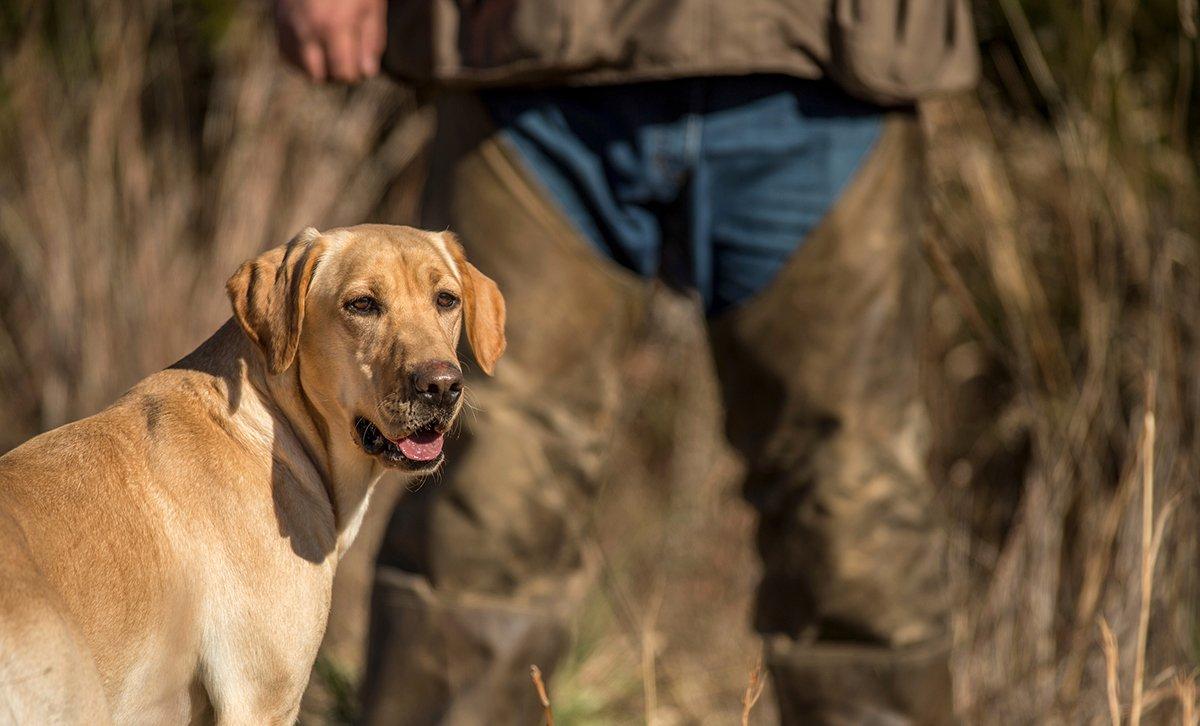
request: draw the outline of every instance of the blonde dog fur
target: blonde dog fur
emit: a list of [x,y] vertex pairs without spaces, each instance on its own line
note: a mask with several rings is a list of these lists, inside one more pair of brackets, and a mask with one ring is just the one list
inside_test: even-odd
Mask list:
[[[452,235],[400,227],[366,225],[321,233],[309,228],[288,243],[244,264],[227,284],[235,315],[200,347],[172,367],[144,379],[110,407],[93,416],[42,434],[0,458],[0,723],[178,723],[265,724],[294,722],[326,623],[336,563],[354,538],[372,491],[389,463],[368,453],[355,434],[355,417],[369,417],[388,440],[403,439],[416,423],[399,398],[412,364],[434,359],[452,361],[464,327],[480,367],[490,374],[504,347],[504,302],[494,283],[469,264]],[[366,296],[377,303],[377,314],[361,315],[347,305]]]

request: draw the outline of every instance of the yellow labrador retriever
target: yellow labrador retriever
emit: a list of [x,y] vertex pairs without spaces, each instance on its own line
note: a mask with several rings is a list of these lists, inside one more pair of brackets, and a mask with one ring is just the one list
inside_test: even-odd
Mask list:
[[489,374],[504,348],[504,303],[496,285],[467,262],[453,236],[402,227],[367,225],[320,233],[313,229],[243,265],[226,285],[235,316],[196,350],[172,367],[147,378],[100,414],[40,435],[0,458],[0,723],[173,723],[269,724],[294,722],[327,619],[334,569],[355,535],[374,486],[386,469],[428,474],[442,463],[442,439],[462,405],[462,381],[454,350],[464,326],[479,366]]

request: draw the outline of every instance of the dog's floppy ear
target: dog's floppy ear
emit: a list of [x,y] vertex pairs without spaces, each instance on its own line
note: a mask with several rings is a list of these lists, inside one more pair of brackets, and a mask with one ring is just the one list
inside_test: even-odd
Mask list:
[[489,375],[493,374],[496,363],[505,350],[506,340],[504,331],[506,311],[503,297],[496,283],[467,261],[462,246],[453,233],[445,232],[443,237],[459,270],[464,293],[464,322],[469,342],[475,357],[483,371]]
[[271,374],[279,374],[290,367],[296,355],[304,314],[305,302],[317,261],[324,247],[320,232],[310,226],[284,245],[272,249],[242,264],[226,284],[235,317],[246,334],[262,351]]

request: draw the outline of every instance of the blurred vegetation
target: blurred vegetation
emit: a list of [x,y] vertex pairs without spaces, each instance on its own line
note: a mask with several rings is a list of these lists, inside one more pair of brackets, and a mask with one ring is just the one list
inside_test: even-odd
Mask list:
[[[1177,723],[1195,704],[1200,537],[1200,357],[1200,207],[1197,194],[1196,8],[1193,0],[1000,0],[975,7],[986,76],[978,93],[925,104],[933,216],[926,253],[940,283],[925,353],[936,440],[934,465],[952,520],[957,705],[970,723],[1070,723],[1110,721],[1107,689],[1115,688],[1122,717]],[[103,406],[132,382],[188,352],[229,314],[221,285],[240,261],[304,226],[414,219],[431,119],[407,90],[381,80],[356,89],[312,87],[280,66],[262,5],[224,0],[0,0],[0,413],[0,450]],[[562,723],[730,723],[740,715],[739,698],[758,653],[746,616],[756,576],[751,541],[753,520],[737,493],[738,464],[723,444],[701,323],[688,302],[663,292],[645,340],[627,362],[633,395],[618,439],[623,485],[605,487],[592,538],[603,575],[584,613],[575,650],[549,685]],[[304,712],[309,723],[351,720],[375,523],[343,566],[330,633]],[[1099,622],[1112,629],[1114,646],[1104,648]],[[770,723],[769,698],[754,717]]]

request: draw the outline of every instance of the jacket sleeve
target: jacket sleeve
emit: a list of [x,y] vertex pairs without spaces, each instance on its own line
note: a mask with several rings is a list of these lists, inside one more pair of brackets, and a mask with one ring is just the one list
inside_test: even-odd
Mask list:
[[979,74],[978,50],[968,0],[834,0],[831,21],[828,75],[853,94],[878,103],[907,103],[928,95],[969,89],[977,82]]

